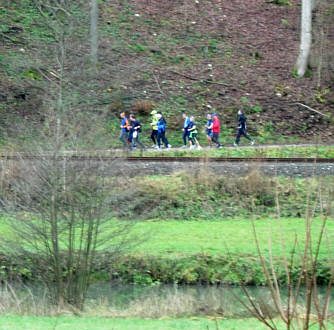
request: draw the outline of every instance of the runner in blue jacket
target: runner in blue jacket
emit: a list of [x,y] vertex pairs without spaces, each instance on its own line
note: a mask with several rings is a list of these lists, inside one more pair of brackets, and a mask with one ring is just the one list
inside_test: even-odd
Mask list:
[[165,135],[166,131],[166,121],[161,112],[159,112],[157,113],[158,123],[157,122],[158,130],[158,137],[157,135],[158,147],[160,150],[161,146],[161,139],[165,146],[167,148],[171,148],[171,145],[169,144],[167,139]]

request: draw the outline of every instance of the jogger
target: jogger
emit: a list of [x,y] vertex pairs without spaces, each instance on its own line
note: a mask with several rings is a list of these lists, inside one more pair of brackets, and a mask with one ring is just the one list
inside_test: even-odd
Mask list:
[[119,138],[121,142],[122,142],[124,147],[128,145],[129,144],[128,139],[128,133],[129,123],[127,118],[126,117],[124,112],[123,111],[120,115],[121,119],[122,117],[121,126],[121,130]]
[[212,139],[213,135],[212,129],[213,125],[212,115],[210,114],[208,114],[207,117],[206,132],[206,136],[208,143],[209,146],[211,146]]
[[215,113],[213,114],[212,115],[213,120],[212,129],[213,133],[212,140],[216,145],[217,148],[221,148],[222,146],[219,141],[220,125],[220,123],[218,117],[216,113]]
[[158,135],[157,137],[158,147],[160,150],[161,144],[161,139],[167,149],[171,147],[169,144],[167,139],[165,135],[166,131],[166,122],[161,112],[158,112],[157,114],[158,122],[157,127],[158,125]]
[[241,136],[243,136],[250,141],[251,145],[255,144],[254,143],[254,140],[246,134],[246,123],[247,119],[243,113],[242,109],[241,111],[240,109],[238,112],[238,131],[237,136],[235,141],[234,146],[238,146]]
[[183,140],[184,144],[183,148],[187,147],[187,137],[189,141],[189,134],[188,127],[190,120],[186,113],[183,113],[182,116],[184,120],[182,131],[183,131]]
[[139,121],[137,120],[136,119],[135,115],[131,114],[130,117],[130,127],[131,145],[131,149],[135,148],[137,143],[140,145],[143,150],[146,150],[146,146],[141,142],[139,138],[139,134],[141,131],[141,125]]
[[151,147],[156,147],[157,145],[158,128],[157,123],[158,123],[157,112],[156,110],[152,110],[151,112],[152,118],[151,116],[151,121],[150,126],[151,124],[152,128],[151,138],[153,142],[153,146]]
[[189,139],[190,145],[190,149],[192,149],[195,147],[195,143],[198,149],[201,149],[201,147],[197,139],[197,134],[198,132],[197,127],[195,123],[195,119],[193,115],[192,117],[191,115],[189,125],[188,124]]

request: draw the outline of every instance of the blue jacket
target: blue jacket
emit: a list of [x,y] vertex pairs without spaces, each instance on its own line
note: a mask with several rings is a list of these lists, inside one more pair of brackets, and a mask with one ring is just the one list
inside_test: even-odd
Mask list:
[[190,121],[189,117],[187,117],[184,122],[184,128],[186,131],[189,125]]
[[127,132],[127,128],[129,125],[129,123],[126,117],[125,117],[122,119],[121,126],[124,126],[121,128],[122,132]]
[[161,133],[166,131],[166,122],[164,118],[162,117],[161,117],[157,124],[158,128],[158,132]]
[[[207,126],[210,127],[212,125],[213,121],[212,119],[211,119],[207,121]],[[208,136],[209,135],[212,133],[212,128],[210,129],[206,128],[206,132]]]

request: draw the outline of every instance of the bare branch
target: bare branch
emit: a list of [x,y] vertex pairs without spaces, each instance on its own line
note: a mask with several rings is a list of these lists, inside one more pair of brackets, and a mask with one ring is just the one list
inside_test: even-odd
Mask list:
[[308,109],[311,111],[312,111],[323,116],[324,116],[326,115],[322,113],[317,110],[314,109],[306,105],[299,102],[295,102],[297,103],[293,103],[292,105],[299,105]]

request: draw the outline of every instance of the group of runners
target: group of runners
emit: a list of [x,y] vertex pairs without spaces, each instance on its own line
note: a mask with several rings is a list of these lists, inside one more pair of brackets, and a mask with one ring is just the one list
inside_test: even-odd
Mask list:
[[[125,113],[123,111],[120,115],[121,119],[121,130],[120,139],[124,147],[128,147],[130,150],[135,149],[139,144],[142,150],[147,150],[146,146],[140,141],[139,135],[142,130],[142,126],[134,114],[130,114],[129,119],[127,118]],[[152,148],[160,149],[164,146],[166,149],[170,149],[171,147],[166,137],[166,121],[162,113],[152,109],[151,114],[151,120],[150,124],[152,128],[151,139],[153,142]],[[188,116],[185,112],[182,115],[184,121],[182,129],[183,133],[183,146],[180,148],[187,148],[189,142],[189,149],[202,149],[198,140],[198,128],[194,116]],[[220,123],[217,113],[207,114],[207,122],[205,127],[206,131],[206,136],[209,146],[214,145],[218,148],[223,148],[219,141]],[[242,110],[238,110],[238,133],[234,145],[236,147],[238,146],[241,136],[243,136],[250,141],[251,145],[253,145],[255,141],[246,134],[246,118]]]

